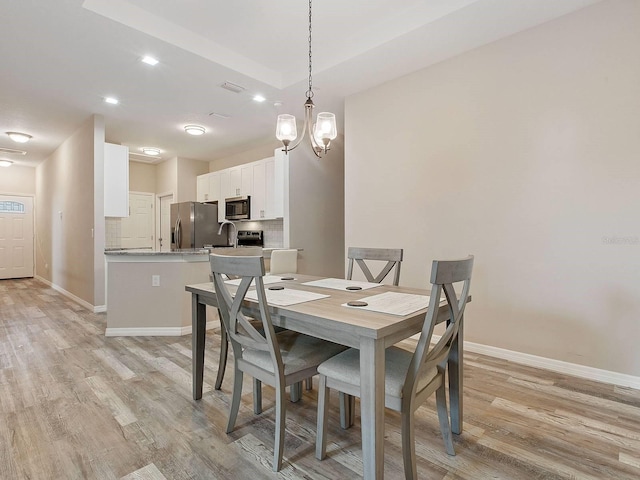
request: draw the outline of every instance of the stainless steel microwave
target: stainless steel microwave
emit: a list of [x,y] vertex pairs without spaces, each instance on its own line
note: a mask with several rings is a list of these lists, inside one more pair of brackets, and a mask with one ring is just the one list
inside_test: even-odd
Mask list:
[[228,220],[237,220],[250,219],[250,196],[242,196],[240,197],[225,198],[225,218]]

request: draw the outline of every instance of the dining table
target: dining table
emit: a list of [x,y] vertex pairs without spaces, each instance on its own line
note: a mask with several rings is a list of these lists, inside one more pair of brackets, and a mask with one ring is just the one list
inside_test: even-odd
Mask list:
[[[428,296],[430,290],[409,287],[378,284],[361,289],[350,287],[340,289],[317,286],[325,277],[297,274],[270,277],[270,283],[264,287],[282,286],[288,289],[312,292],[326,295],[322,298],[286,306],[269,304],[269,311],[274,325],[358,349],[360,353],[361,423],[363,474],[365,479],[382,479],[384,475],[385,349],[421,331],[425,318],[427,307],[402,315],[378,312],[347,306],[349,302],[365,300],[369,297],[388,292]],[[218,307],[213,282],[192,285],[187,285],[184,289],[192,294],[192,351],[193,399],[198,400],[202,398],[206,331],[206,306]],[[463,415],[463,335],[464,319],[462,319],[448,362],[451,427],[453,432],[459,435],[462,431]],[[242,309],[248,315],[259,318],[258,303],[247,299]],[[446,302],[441,302],[436,323],[448,322],[449,312]]]

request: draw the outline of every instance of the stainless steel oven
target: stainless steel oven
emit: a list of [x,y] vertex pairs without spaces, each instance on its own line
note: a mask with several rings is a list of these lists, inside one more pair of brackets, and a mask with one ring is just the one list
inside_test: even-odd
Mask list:
[[237,220],[250,219],[250,196],[242,196],[240,197],[225,198],[225,218],[228,220]]

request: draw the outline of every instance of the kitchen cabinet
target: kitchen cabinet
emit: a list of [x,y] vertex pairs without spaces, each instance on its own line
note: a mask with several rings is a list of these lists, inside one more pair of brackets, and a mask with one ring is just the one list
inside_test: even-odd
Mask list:
[[252,163],[253,185],[251,199],[251,220],[259,220],[267,218],[267,214],[270,213],[267,205],[266,194],[266,163],[262,161]]
[[104,217],[129,217],[129,152],[128,147],[120,145],[105,143],[104,156]]
[[220,175],[218,171],[206,174],[197,176],[196,200],[199,202],[219,202],[220,194]]
[[251,218],[254,220],[266,220],[279,218],[283,218],[284,214],[284,160],[271,157],[253,163],[253,192],[251,198]]
[[253,181],[253,171],[252,164],[247,164],[229,169],[229,179],[230,185],[228,191],[229,195],[225,198],[252,195]]

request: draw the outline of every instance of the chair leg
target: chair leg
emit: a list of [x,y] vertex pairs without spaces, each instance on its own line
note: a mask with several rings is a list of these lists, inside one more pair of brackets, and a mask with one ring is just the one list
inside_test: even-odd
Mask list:
[[355,397],[351,395],[348,395],[343,392],[339,392],[340,410],[340,423],[342,429],[347,429],[354,425],[355,419]]
[[317,422],[316,447],[316,457],[319,461],[326,457],[326,436],[330,389],[326,385],[326,376],[320,375],[319,380],[317,405],[318,403]]
[[278,381],[276,387],[276,412],[275,431],[274,456],[273,471],[277,472],[282,468],[282,463],[284,443],[286,408],[286,402],[284,401],[285,393],[285,386]]
[[253,380],[253,392],[254,412],[257,416],[262,413],[262,398],[261,381],[255,378]]
[[305,380],[306,391],[311,391],[313,388],[313,379],[312,377],[307,377]]
[[401,413],[401,432],[403,459],[405,478],[408,480],[413,480],[417,479],[417,473],[415,447],[415,443],[413,417],[413,412],[409,404],[405,405],[403,402],[403,410]]
[[226,330],[218,310],[218,315],[220,319],[220,336],[221,340],[219,362],[217,376],[215,384],[215,389],[220,391],[222,382],[224,377],[228,355],[228,349],[229,343]]
[[302,382],[298,382],[294,384],[291,384],[289,388],[290,390],[290,401],[294,403],[298,402],[301,399],[302,395]]
[[228,424],[227,425],[226,433],[229,433],[233,430],[237,416],[240,404],[242,394],[243,372],[238,369],[236,364],[234,371],[234,382],[232,396],[232,402],[230,407]]
[[449,420],[449,415],[447,407],[446,392],[444,378],[442,384],[436,391],[436,398],[437,410],[441,431],[445,445],[446,450],[449,455],[455,455],[455,452],[452,439],[452,433]]

